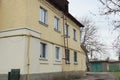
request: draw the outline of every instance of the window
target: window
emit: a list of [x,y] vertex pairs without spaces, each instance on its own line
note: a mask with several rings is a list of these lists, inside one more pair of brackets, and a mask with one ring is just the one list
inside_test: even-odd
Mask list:
[[41,45],[41,51],[40,58],[46,59],[47,57],[46,50],[46,46],[48,46],[44,43],[40,43]]
[[60,31],[60,23],[59,18],[55,17],[54,18],[54,28],[55,30]]
[[56,60],[59,61],[61,60],[60,48],[61,47],[55,47],[56,52],[55,50],[56,58]]
[[77,30],[73,29],[73,39],[76,40],[76,31]]
[[45,8],[40,7],[40,21],[45,24],[47,24],[47,10],[43,9]]
[[67,24],[65,24],[65,34],[68,38],[69,34],[69,25]]
[[77,52],[74,52],[74,61],[76,64],[77,60]]
[[65,50],[66,54],[66,64],[69,64],[70,62],[70,51],[67,49]]

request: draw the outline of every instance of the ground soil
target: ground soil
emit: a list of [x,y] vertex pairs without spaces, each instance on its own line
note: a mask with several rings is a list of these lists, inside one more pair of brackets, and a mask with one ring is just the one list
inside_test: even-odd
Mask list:
[[113,75],[111,73],[105,72],[99,72],[101,73],[97,72],[99,73],[93,72],[87,72],[85,76],[84,76],[80,79],[77,80],[120,80],[118,79]]

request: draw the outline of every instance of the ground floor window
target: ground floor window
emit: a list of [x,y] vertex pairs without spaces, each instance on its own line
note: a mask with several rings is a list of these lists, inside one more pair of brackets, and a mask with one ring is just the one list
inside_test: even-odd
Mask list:
[[69,64],[70,62],[70,50],[69,49],[65,49],[66,59],[66,64]]
[[47,57],[47,51],[46,53],[47,49],[47,44],[45,43],[40,43],[40,49],[41,47],[40,51],[41,49],[40,54],[40,58],[46,59]]
[[57,61],[61,61],[61,53],[60,49],[61,51],[60,47],[56,46],[58,47],[55,47],[55,58]]
[[77,53],[78,52],[74,51],[74,62],[76,63],[78,61],[77,58]]

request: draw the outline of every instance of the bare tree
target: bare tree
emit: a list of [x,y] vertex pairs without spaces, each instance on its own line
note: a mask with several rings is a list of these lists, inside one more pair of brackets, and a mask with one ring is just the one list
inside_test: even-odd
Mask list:
[[[99,0],[100,2],[100,4],[101,2],[103,6],[102,11],[102,15],[109,15],[112,16],[110,15],[114,16],[113,25],[114,25],[114,29],[115,31],[118,30],[120,32],[120,0]],[[115,49],[117,54],[120,56],[120,33],[119,33],[118,37],[114,40],[113,45],[114,49]],[[115,18],[116,15],[117,18]]]
[[[90,20],[86,18],[84,18],[81,20],[79,21],[86,27],[82,27],[80,28],[81,38],[81,45],[82,45],[87,49],[88,53],[87,54],[91,56],[91,58],[94,56],[96,58],[98,54],[102,54],[106,53],[104,44],[99,41],[98,38],[99,40],[97,33],[97,27],[95,25],[95,23],[94,23]],[[95,53],[95,55],[92,54]]]
[[116,17],[114,21],[113,19],[113,23],[115,27],[115,29],[120,28],[120,19],[118,17],[120,17],[120,0],[99,0],[100,2],[101,4],[102,2],[103,7],[101,13],[103,15],[113,15],[117,17],[117,18]]
[[120,56],[120,36],[119,36],[114,40],[113,45],[113,47],[117,54],[115,55]]

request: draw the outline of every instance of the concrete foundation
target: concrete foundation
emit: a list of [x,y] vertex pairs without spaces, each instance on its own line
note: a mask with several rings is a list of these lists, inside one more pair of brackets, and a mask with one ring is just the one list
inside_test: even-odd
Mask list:
[[[31,74],[30,76],[30,80],[67,80],[76,79],[80,78],[80,77],[85,75],[85,72],[81,71],[76,71],[78,72],[72,71],[68,72],[60,72],[50,73],[36,74]],[[8,75],[0,75],[0,80],[8,80]],[[27,80],[26,75],[21,75],[21,76],[20,80],[26,80],[26,78]]]
[[0,80],[8,80],[8,75],[6,74],[0,74]]

